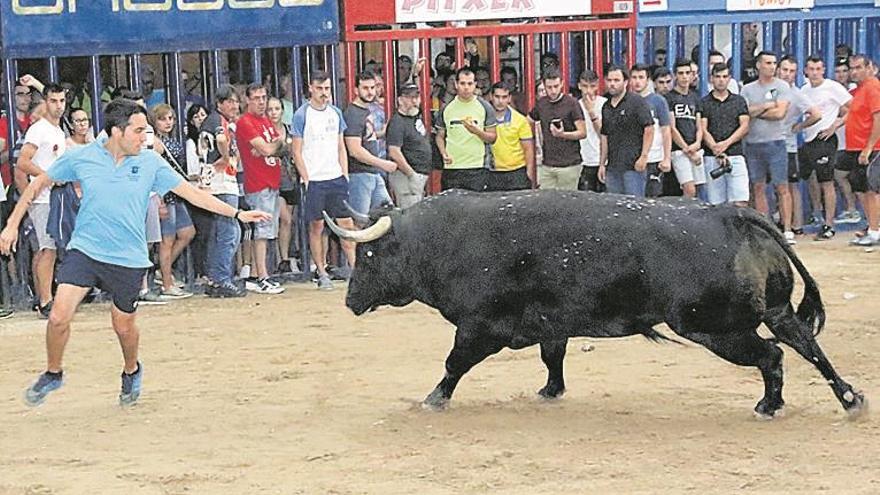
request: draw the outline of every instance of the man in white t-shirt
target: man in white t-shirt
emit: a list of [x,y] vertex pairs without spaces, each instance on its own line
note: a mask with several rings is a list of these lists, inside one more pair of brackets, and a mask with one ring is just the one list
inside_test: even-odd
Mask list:
[[[43,91],[46,108],[45,116],[30,127],[25,135],[24,141],[16,166],[16,174],[24,174],[29,177],[37,177],[45,172],[66,149],[66,137],[59,124],[66,107],[65,89],[56,84],[46,84]],[[56,248],[54,240],[49,236],[47,229],[49,210],[49,190],[45,189],[34,199],[28,213],[34,226],[38,243],[38,251],[33,257],[32,264],[36,291],[39,298],[39,312],[42,318],[48,318],[51,308]]]
[[[338,225],[350,230],[355,228],[349,212],[345,205],[349,195],[348,160],[343,134],[346,125],[341,111],[331,103],[331,88],[330,73],[320,71],[311,74],[309,78],[310,99],[294,113],[292,131],[292,153],[297,170],[306,189],[303,205],[303,214],[309,227],[309,247],[318,272],[318,288],[330,290],[333,286],[325,267],[325,250],[322,238],[324,229],[323,210],[337,220]],[[355,244],[349,241],[341,241],[343,250],[351,267],[355,266]]]
[[804,127],[804,144],[800,150],[801,179],[807,179],[814,171],[821,189],[825,212],[824,225],[815,240],[831,239],[834,235],[834,219],[836,207],[836,191],[834,185],[834,176],[838,145],[836,131],[843,125],[852,97],[845,87],[836,81],[825,79],[825,65],[822,58],[812,57],[807,60],[805,72],[809,81],[801,87],[801,96],[813,105],[818,107],[821,113],[821,120],[813,125]]
[[580,149],[583,166],[579,189],[597,192],[602,192],[606,189],[604,185],[598,178],[600,150],[600,137],[602,109],[608,99],[598,94],[599,84],[599,77],[593,70],[587,69],[580,74],[577,84],[582,96],[579,101],[585,116],[588,120],[586,127],[586,137],[580,140]]

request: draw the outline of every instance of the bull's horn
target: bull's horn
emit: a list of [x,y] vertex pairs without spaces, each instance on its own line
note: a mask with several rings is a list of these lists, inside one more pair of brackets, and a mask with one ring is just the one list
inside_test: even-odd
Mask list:
[[343,200],[344,205],[347,209],[351,215],[354,220],[359,224],[366,225],[370,224],[371,220],[369,215],[360,212],[356,210],[345,200]]
[[341,228],[335,222],[325,211],[322,211],[325,222],[331,230],[343,240],[352,241],[358,243],[366,243],[378,239],[387,233],[392,226],[392,222],[390,216],[383,216],[373,225],[363,230],[355,230],[353,231]]

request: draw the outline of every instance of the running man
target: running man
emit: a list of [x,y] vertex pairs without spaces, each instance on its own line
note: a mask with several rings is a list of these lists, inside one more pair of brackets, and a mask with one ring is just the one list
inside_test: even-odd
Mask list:
[[135,323],[138,295],[146,269],[151,266],[147,252],[145,224],[150,191],[163,195],[170,191],[198,207],[246,222],[268,221],[271,215],[258,211],[241,211],[190,185],[153,151],[141,151],[148,127],[146,110],[134,102],[115,99],[105,110],[105,130],[108,136],[63,155],[43,174],[36,177],[24,192],[0,237],[0,252],[9,255],[17,240],[19,225],[27,209],[40,192],[54,182],[80,181],[84,195],[75,228],[57,277],[58,287],[46,331],[47,369],[25,393],[26,404],[33,406],[41,404],[49,393],[63,385],[62,357],[70,334],[70,324],[79,304],[93,287],[98,287],[112,295],[111,320],[123,353],[124,363],[120,404],[126,406],[134,404],[140,395],[143,370],[138,360],[139,333]]

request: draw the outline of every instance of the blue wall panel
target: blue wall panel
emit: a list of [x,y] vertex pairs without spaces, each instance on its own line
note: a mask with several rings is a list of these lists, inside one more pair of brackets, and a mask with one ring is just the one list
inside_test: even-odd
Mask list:
[[338,4],[336,0],[19,0],[0,0],[0,24],[2,28],[2,57],[7,58],[35,58],[102,54],[141,53],[302,45],[335,43],[339,40]]

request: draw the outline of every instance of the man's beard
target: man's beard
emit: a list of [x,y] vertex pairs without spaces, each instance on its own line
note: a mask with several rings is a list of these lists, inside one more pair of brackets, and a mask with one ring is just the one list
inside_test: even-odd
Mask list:
[[402,112],[403,114],[404,115],[410,117],[414,117],[418,115],[420,110],[418,106],[414,106]]

